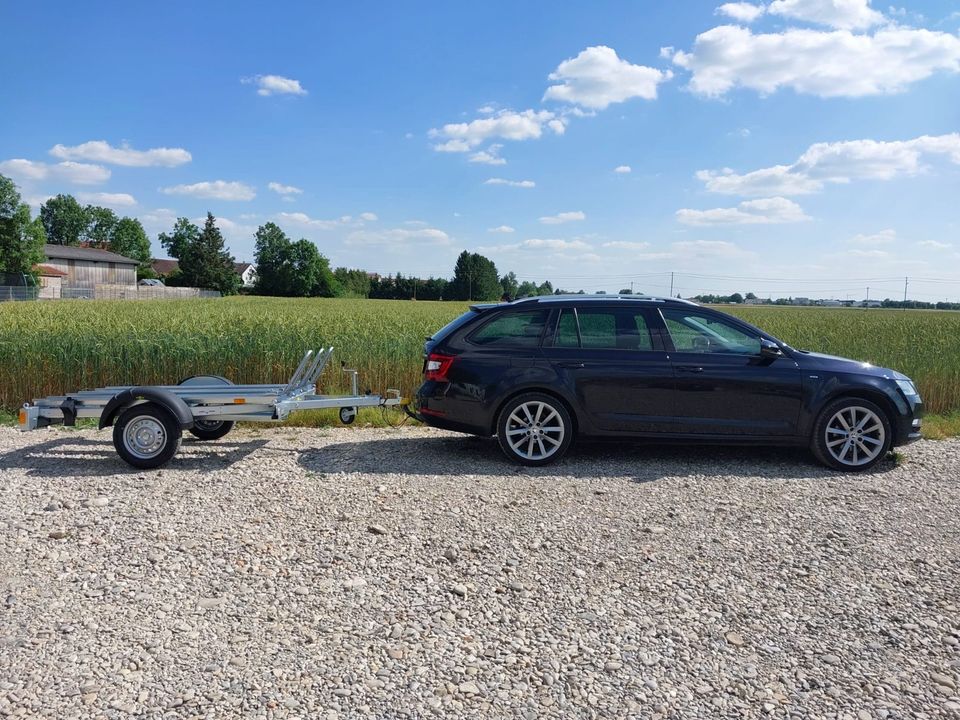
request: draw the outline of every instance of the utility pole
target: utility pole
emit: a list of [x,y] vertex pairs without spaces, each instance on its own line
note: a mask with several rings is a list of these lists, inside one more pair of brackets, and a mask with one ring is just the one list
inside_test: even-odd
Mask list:
[[670,288],[670,295],[671,299],[673,297],[674,283],[674,273],[675,272],[671,271]]
[[634,281],[631,280],[630,285],[630,293],[632,296],[634,289]]
[[472,271],[468,273],[468,289],[469,301],[472,301]]
[[870,292],[870,290],[869,285],[866,289],[866,301],[869,302]]
[[905,277],[904,293],[904,297],[903,299],[905,304],[907,301],[907,294],[908,284],[909,280],[908,277]]

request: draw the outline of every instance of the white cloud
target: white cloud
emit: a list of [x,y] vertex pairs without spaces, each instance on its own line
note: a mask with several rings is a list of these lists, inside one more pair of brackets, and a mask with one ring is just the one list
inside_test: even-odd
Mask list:
[[613,172],[619,174],[628,174],[632,172],[632,168],[627,165],[621,165],[614,168]]
[[131,167],[149,167],[153,166],[174,167],[190,162],[193,156],[185,149],[164,147],[145,150],[135,150],[125,143],[118,147],[114,147],[104,140],[86,142],[76,146],[55,145],[49,152],[55,157],[65,160],[84,160]]
[[651,100],[656,98],[658,84],[672,78],[672,72],[634,64],[620,58],[612,48],[604,46],[587,47],[575,57],[564,60],[550,76],[549,80],[559,83],[548,87],[543,100],[556,100],[594,109],[603,109],[614,103],[622,102],[635,97]]
[[353,217],[349,215],[345,215],[338,218],[329,220],[312,218],[305,213],[301,212],[280,212],[275,216],[278,221],[291,223],[305,227],[327,230],[357,224]]
[[580,211],[559,212],[557,215],[540,217],[539,221],[544,224],[550,224],[552,225],[565,223],[573,221],[581,221],[586,219],[586,214]]
[[716,8],[715,14],[722,14],[732,18],[741,22],[751,23],[765,13],[766,7],[762,5],[756,5],[746,2],[727,2]]
[[360,220],[370,222],[377,221],[378,217],[375,213],[371,212],[364,212],[359,215]]
[[904,141],[877,141],[868,139],[830,143],[817,143],[811,146],[792,165],[779,165],[754,171],[741,175],[728,168],[718,171],[701,170],[695,174],[710,192],[739,195],[797,195],[818,192],[828,183],[848,183],[855,180],[890,180],[900,176],[916,175],[927,170],[922,161],[924,157],[946,156],[953,163],[960,164],[960,132],[937,136],[924,136]]
[[529,109],[521,112],[502,110],[490,116],[463,123],[449,123],[438,129],[432,129],[428,132],[430,137],[441,141],[433,149],[444,152],[468,152],[485,141],[495,138],[516,141],[541,138],[546,124],[557,135],[557,126],[549,123],[557,117],[553,112],[543,110],[537,111]]
[[243,78],[240,81],[245,84],[253,84],[257,86],[257,94],[263,96],[269,96],[279,94],[306,95],[307,91],[303,88],[298,80],[292,79],[277,75],[259,75],[251,77]]
[[490,145],[487,149],[472,154],[469,158],[469,162],[474,163],[478,163],[492,165],[504,165],[508,162],[498,154],[504,145],[496,143]]
[[771,14],[846,30],[865,29],[883,23],[885,19],[883,14],[869,7],[869,0],[774,0],[766,10]]
[[631,250],[641,250],[649,247],[650,243],[646,242],[624,241],[611,241],[602,244],[602,247],[607,248]]
[[350,233],[345,241],[347,245],[367,245],[404,246],[414,244],[439,245],[447,245],[451,243],[451,239],[447,233],[437,228],[426,227],[413,229],[403,228],[395,228],[381,231],[359,230]]
[[711,97],[720,97],[736,87],[748,88],[766,94],[785,88],[822,97],[857,97],[898,92],[938,71],[960,72],[960,37],[947,33],[893,26],[884,27],[873,34],[853,34],[847,30],[821,31],[806,29],[789,29],[781,33],[755,34],[743,27],[726,25],[713,28],[697,36],[691,53],[663,48],[660,54],[692,73],[688,87],[695,93]]
[[499,185],[523,188],[531,188],[535,187],[535,182],[530,180],[515,181],[502,178],[490,178],[485,180],[483,184],[488,185]]
[[691,258],[742,258],[754,254],[744,250],[735,244],[727,241],[701,240],[694,241],[681,241],[673,243],[671,247],[675,257]]
[[676,212],[677,220],[684,224],[698,226],[754,224],[783,224],[810,220],[799,205],[792,201],[782,197],[774,197],[741,202],[736,208],[718,208],[706,210],[682,209]]
[[919,246],[932,249],[939,250],[948,249],[953,247],[951,243],[947,243],[931,240],[926,240],[918,243]]
[[851,243],[861,245],[868,245],[889,244],[895,242],[897,235],[895,229],[885,229],[876,233],[870,234],[858,234],[849,240]]
[[39,181],[48,180],[90,185],[104,182],[111,177],[111,170],[100,165],[67,161],[54,164],[50,164],[18,158],[0,162],[0,172],[18,181]]
[[852,249],[845,252],[845,254],[849,256],[863,258],[884,258],[890,256],[889,252],[881,250],[872,250]]
[[290,185],[286,185],[276,182],[268,182],[268,188],[274,192],[282,196],[298,195],[303,193],[303,190],[297,187]]
[[241,182],[217,180],[159,188],[161,193],[175,195],[185,195],[200,198],[216,199],[227,201],[248,201],[254,199],[256,195],[254,188]]
[[512,233],[516,231],[513,227],[506,225],[501,225],[496,227],[487,229],[489,233]]
[[135,206],[138,203],[132,195],[125,193],[116,193],[98,192],[94,193],[80,192],[76,194],[77,200],[83,203],[113,208],[123,208]]

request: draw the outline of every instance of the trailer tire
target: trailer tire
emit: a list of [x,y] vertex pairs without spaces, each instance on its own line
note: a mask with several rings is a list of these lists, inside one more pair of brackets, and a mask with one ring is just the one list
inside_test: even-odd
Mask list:
[[177,419],[170,411],[156,403],[148,402],[133,405],[123,410],[113,427],[113,441],[118,454],[127,464],[139,469],[153,469],[166,464],[176,453],[180,445],[182,431]]
[[[203,441],[216,440],[228,434],[234,426],[234,421],[210,420],[195,417],[193,427],[188,430],[196,438]],[[182,379],[178,384],[179,386],[202,385],[234,385],[231,381],[225,377],[213,375],[196,375]]]
[[223,437],[229,433],[234,426],[234,421],[216,420],[206,420],[201,418],[195,419],[193,427],[189,429],[189,432],[198,439],[204,441],[216,440]]
[[342,407],[339,411],[339,420],[345,425],[350,425],[356,420],[357,414],[357,407]]

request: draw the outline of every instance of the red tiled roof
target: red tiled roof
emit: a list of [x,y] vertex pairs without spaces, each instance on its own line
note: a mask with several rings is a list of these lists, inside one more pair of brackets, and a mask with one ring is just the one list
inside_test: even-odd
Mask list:
[[178,261],[171,259],[154,259],[151,263],[151,267],[153,271],[160,275],[166,275],[173,271],[178,269]]
[[41,264],[36,264],[31,268],[41,276],[48,277],[67,277],[68,273],[47,265]]

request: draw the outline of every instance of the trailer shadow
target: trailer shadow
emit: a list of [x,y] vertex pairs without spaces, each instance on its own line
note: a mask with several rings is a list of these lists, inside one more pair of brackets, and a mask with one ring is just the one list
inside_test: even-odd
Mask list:
[[[22,469],[27,476],[52,478],[69,477],[85,477],[148,472],[155,472],[148,470],[139,470],[128,465],[119,458],[111,440],[72,435],[60,434],[51,439],[0,454],[0,469]],[[214,443],[200,441],[185,437],[177,454],[167,466],[172,470],[186,470],[207,473],[222,470],[256,452],[268,443],[268,439],[247,439],[235,442],[226,437]]]
[[[520,476],[593,478],[602,477],[626,477],[635,482],[650,482],[666,477],[745,475],[772,479],[817,480],[837,477],[842,475],[817,464],[804,449],[775,447],[747,447],[710,445],[689,446],[642,443],[578,442],[561,462],[543,467],[522,467],[514,465],[503,456],[495,439],[464,436],[425,437],[417,436],[332,444],[305,450],[299,455],[299,463],[306,469],[318,473],[355,472],[425,476],[434,475],[480,475],[501,476],[512,473]],[[885,460],[867,474],[888,472],[896,468],[892,460]]]

